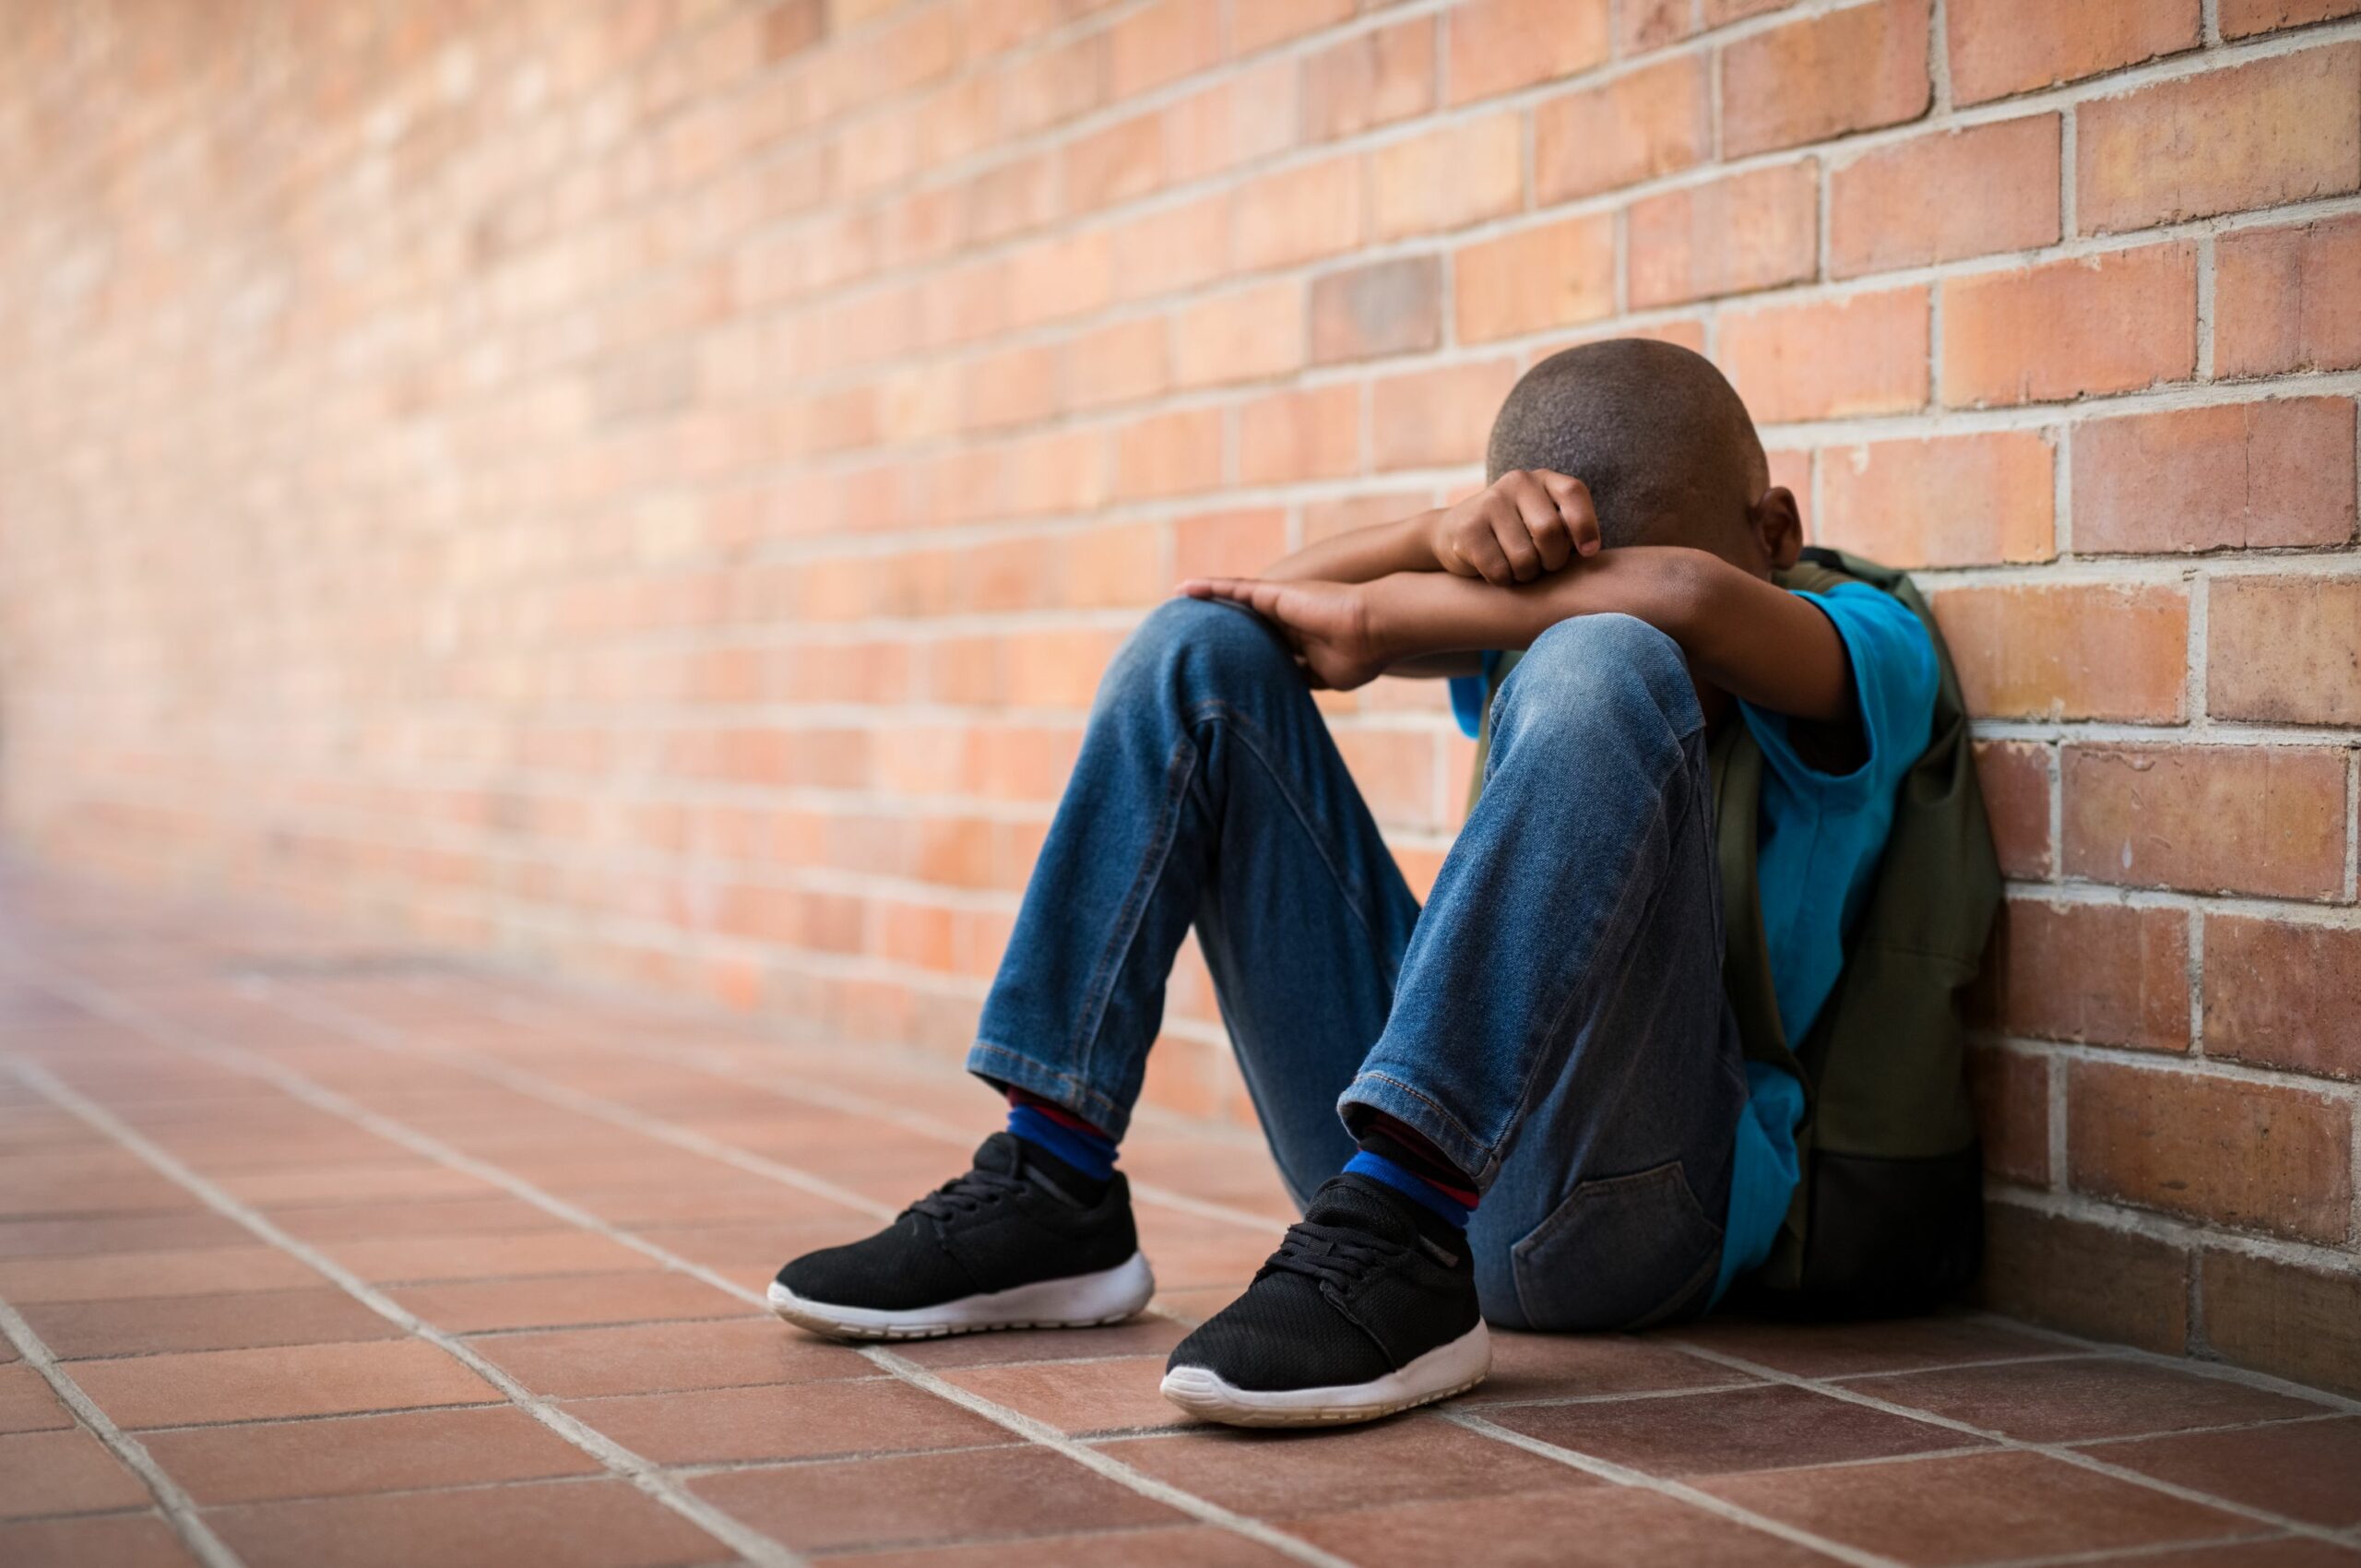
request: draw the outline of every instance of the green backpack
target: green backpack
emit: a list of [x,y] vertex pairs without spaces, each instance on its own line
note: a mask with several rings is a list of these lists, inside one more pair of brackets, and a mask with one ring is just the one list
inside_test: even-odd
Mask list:
[[[1839,980],[1802,1042],[1786,1040],[1775,1004],[1756,879],[1762,754],[1743,722],[1726,723],[1710,749],[1726,932],[1725,980],[1748,1060],[1776,1064],[1804,1084],[1808,1106],[1797,1135],[1801,1177],[1768,1260],[1732,1293],[1754,1310],[1815,1315],[1859,1315],[1917,1311],[1972,1282],[1982,1254],[1982,1160],[1964,1075],[1964,992],[1975,980],[2001,897],[2001,880],[1978,785],[1962,690],[1932,614],[1903,572],[1817,547],[1776,579],[1783,588],[1818,592],[1852,579],[1895,596],[1924,623],[1937,648],[1940,680],[1929,742],[1900,787],[1892,826]],[[1489,712],[1476,764],[1479,790]]]

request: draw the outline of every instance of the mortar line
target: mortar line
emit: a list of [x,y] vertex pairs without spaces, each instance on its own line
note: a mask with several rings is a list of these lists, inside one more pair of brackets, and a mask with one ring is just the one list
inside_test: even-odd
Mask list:
[[204,1521],[194,1500],[154,1459],[141,1442],[123,1430],[89,1397],[12,1304],[0,1299],[0,1331],[16,1348],[19,1355],[90,1433],[147,1488],[169,1527],[206,1568],[243,1568],[243,1562]]
[[[174,1044],[162,1034],[189,1032],[176,1026],[160,1032],[143,1008],[92,982],[69,978],[54,964],[34,983],[110,1014],[156,1042],[219,1065],[269,1081],[295,1099],[406,1146],[427,1158],[493,1182],[584,1229],[605,1236],[768,1312],[767,1299],[729,1278],[571,1204],[504,1170],[445,1145],[245,1048]],[[82,1101],[119,1140],[214,1206],[346,1287],[356,1298],[458,1358],[563,1436],[579,1428],[575,1443],[619,1468],[604,1449],[646,1467],[643,1487],[663,1501],[686,1500],[697,1512],[680,1511],[749,1559],[778,1568],[801,1568],[801,1556],[673,1484],[663,1467],[651,1465],[569,1414],[549,1408],[516,1381],[457,1339],[424,1323],[184,1168],[97,1105]],[[1238,1533],[1314,1568],[1351,1568],[1350,1564],[1311,1544],[1133,1469],[1022,1413],[961,1389],[881,1347],[858,1347],[853,1352],[904,1381],[973,1411],[1133,1491],[1205,1523]],[[605,1116],[620,1125],[665,1126],[626,1108],[611,1107]],[[18,1063],[18,1072],[41,1074],[57,1092],[82,1099],[31,1063]],[[379,1044],[390,1055],[421,1061],[408,1050]],[[797,1170],[795,1185],[819,1181]],[[666,1126],[677,1139],[699,1136]],[[706,1524],[708,1511],[723,1527]],[[255,1066],[232,1065],[251,1057]]]
[[[80,1118],[213,1209],[319,1273],[363,1305],[454,1359],[546,1429],[599,1461],[613,1478],[623,1479],[753,1563],[771,1568],[804,1568],[802,1557],[672,1482],[658,1467],[530,1390],[463,1341],[425,1322],[318,1250],[288,1234],[260,1211],[236,1199],[105,1109],[29,1059],[9,1058],[11,1068],[34,1091]],[[172,1045],[134,1006],[125,1019],[112,994],[94,988],[89,999],[105,1001],[101,1008],[156,1043],[205,1060],[231,1051]],[[332,1108],[335,1093],[310,1085],[315,1102],[280,1083],[283,1091],[349,1120],[366,1122]],[[49,975],[31,982],[90,1004],[70,993],[83,984]],[[431,1141],[411,1134],[411,1146],[423,1154]]]

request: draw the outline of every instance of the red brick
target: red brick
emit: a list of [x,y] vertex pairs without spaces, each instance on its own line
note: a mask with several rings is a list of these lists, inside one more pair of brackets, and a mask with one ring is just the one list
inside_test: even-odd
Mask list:
[[1435,41],[1438,23],[1430,16],[1358,34],[1307,58],[1301,66],[1302,135],[1309,141],[1334,139],[1429,112],[1434,107],[1436,88]]
[[1155,396],[1166,390],[1170,376],[1168,323],[1161,317],[1139,317],[1115,322],[1070,339],[1063,347],[1063,375],[1066,399],[1076,409],[1089,410]]
[[2349,44],[2281,56],[2166,82],[2083,104],[2077,111],[2076,212],[2082,232],[2098,233],[2341,194],[2361,187],[2361,44]]
[[2053,873],[2054,851],[2051,826],[2051,748],[2039,742],[1989,741],[1976,742],[1974,751],[1980,786],[2003,875],[2014,878],[2047,879]]
[[1325,364],[1431,350],[1442,342],[1442,267],[1436,255],[1417,255],[1373,262],[1326,274],[1314,282],[1311,292],[1311,359],[1313,363]]
[[1729,158],[1821,141],[1842,134],[1904,122],[1925,114],[1932,100],[1928,48],[1930,0],[1872,0],[1744,36],[1720,53],[1723,152]]
[[1830,178],[1829,273],[1839,278],[2049,244],[2060,238],[2060,121],[2057,114],[2042,114],[1931,134],[1875,149],[1834,170]]
[[2066,746],[2062,759],[2064,864],[2068,874],[2127,885],[2314,899],[2334,897],[2342,886],[2345,852],[2345,768],[2343,752],[2313,747],[2147,747],[2091,744]]
[[2196,364],[2196,261],[2194,248],[2182,243],[2059,261],[2011,271],[1947,279],[1941,286],[1942,400],[1952,407],[2062,400],[2091,394],[2125,391],[2190,376]]
[[2224,576],[2212,584],[2208,624],[2208,711],[2217,717],[2300,723],[2361,725],[2361,577]]
[[1382,240],[1459,227],[1517,210],[1524,203],[1524,137],[1522,115],[1512,113],[1443,125],[1387,145],[1370,155],[1370,183],[1373,237]]
[[2069,1178],[2078,1191],[2202,1220],[2323,1242],[2342,1242],[2347,1234],[2352,1205],[2352,1126],[2349,1110],[2329,1097],[2251,1082],[2082,1061],[2070,1068],[2068,1093]]
[[2265,32],[2361,13],[2361,0],[2221,0],[2218,22],[2225,39],[2234,40]]
[[2075,432],[2072,468],[2075,548],[2080,552],[2167,551],[2343,543],[2353,536],[2355,523],[2354,404],[2343,398],[2291,398],[2242,403],[2087,422]]
[[2001,431],[1984,434],[1880,442],[1828,448],[1821,463],[1821,507],[1814,538],[1894,565],[1908,567],[1965,565],[2047,560],[2054,555],[2055,453],[2050,441],[2035,432]]
[[2325,1076],[2361,1080],[2361,928],[2303,924],[2219,913],[2205,920],[2203,968],[2203,1034],[2206,1053]]
[[1152,0],[1149,5],[1122,18],[1108,30],[1109,97],[1119,101],[1160,85],[1210,67],[1220,59],[1222,6],[1216,0]]
[[1749,172],[1635,202],[1629,213],[1629,294],[1631,308],[1639,309],[1762,289],[1811,277],[1817,266],[1818,182],[1815,165],[1809,161]]
[[2188,1302],[2190,1259],[2182,1249],[2118,1229],[1998,1203],[1987,1204],[1986,1258],[1976,1289],[1985,1304],[2010,1314],[2101,1339],[2127,1342],[2153,1351],[2178,1356],[2189,1348]]
[[1624,0],[1618,16],[1616,53],[1626,57],[1648,53],[1693,35],[1697,25],[1691,0]]
[[1986,1045],[1968,1051],[1967,1071],[1987,1174],[2038,1187],[2049,1182],[2049,1063],[2044,1056]]
[[1718,358],[1757,422],[1775,422],[1903,411],[1923,408],[1928,398],[1929,290],[1919,287],[1728,314],[1722,317]]
[[1191,409],[1152,415],[1122,428],[1117,435],[1115,492],[1124,499],[1163,496],[1212,488],[1220,481],[1223,440],[1221,410],[1215,409]]
[[1089,134],[1066,145],[1062,153],[1062,174],[1068,210],[1077,212],[1088,211],[1155,191],[1164,179],[1164,139],[1162,124],[1156,114],[1140,114]]
[[1204,299],[1183,308],[1175,317],[1172,339],[1175,385],[1186,388],[1270,378],[1302,367],[1307,350],[1305,291],[1300,280],[1285,279]]
[[2361,1276],[2345,1269],[2331,1272],[2209,1248],[2202,1256],[2201,1279],[2207,1345],[2223,1356],[2272,1373],[2355,1396],[2361,1389]]
[[1298,72],[1293,61],[1281,59],[1245,68],[1171,104],[1162,113],[1167,178],[1173,183],[1195,182],[1294,147],[1298,133]]
[[1601,318],[1614,312],[1614,226],[1611,215],[1569,218],[1463,247],[1453,256],[1457,337],[1464,343],[1482,342]]
[[[1171,576],[1176,579],[1204,576],[1250,576],[1258,574],[1287,552],[1287,520],[1284,511],[1275,508],[1257,508],[1205,514],[1179,519],[1174,526],[1174,546]],[[1090,681],[1093,687],[1103,660],[1090,666]]]
[[1362,241],[1366,220],[1361,165],[1357,159],[1340,159],[1290,168],[1246,184],[1235,193],[1229,213],[1232,266],[1243,271],[1287,266],[1347,250]]
[[1354,12],[1354,0],[1257,0],[1257,4],[1232,9],[1232,49],[1242,54],[1297,38],[1348,19]]
[[1948,8],[1948,45],[1954,101],[1964,105],[2089,76],[2200,44],[2200,0],[1958,0]]
[[1466,0],[1448,12],[1449,101],[1455,105],[1573,73],[1603,62],[1608,54],[1609,0]]
[[1512,362],[1492,361],[1404,374],[1377,382],[1373,390],[1372,461],[1377,470],[1481,462],[1492,421],[1517,374]]
[[1972,713],[1981,718],[2096,719],[2132,721],[2171,721],[2184,717],[2189,600],[2178,586],[2102,585],[1967,587],[1942,590],[1933,603]]
[[1352,474],[1359,468],[1361,389],[1358,384],[1341,383],[1279,393],[1242,405],[1239,419],[1239,480],[1250,485],[1283,484]]
[[2190,1031],[2189,917],[2181,911],[2111,904],[2063,903],[2013,897],[2007,905],[1996,957],[1987,976],[1999,1023],[2009,1034],[2177,1052],[2188,1050]]
[[1564,93],[1538,104],[1534,112],[1536,195],[1543,205],[1557,203],[1674,172],[1700,163],[1710,151],[1710,86],[1704,55],[1690,54],[1643,66],[1599,85]]
[[2223,377],[2268,374],[2292,371],[2348,369],[2361,364],[2361,291],[2350,287],[2350,279],[2361,274],[2361,215],[2296,227],[2249,230],[2223,235],[2216,244],[2215,370]]

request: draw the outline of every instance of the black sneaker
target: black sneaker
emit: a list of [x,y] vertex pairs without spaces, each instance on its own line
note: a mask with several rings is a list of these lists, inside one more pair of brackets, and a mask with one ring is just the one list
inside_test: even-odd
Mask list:
[[1162,1384],[1163,1395],[1184,1409],[1208,1420],[1245,1426],[1305,1425],[1370,1420],[1463,1392],[1481,1382],[1489,1371],[1490,1351],[1463,1234],[1410,1199],[1368,1178],[1346,1173],[1327,1182],[1241,1297],[1192,1334],[1172,1351]]
[[1141,1312],[1154,1293],[1154,1279],[1138,1248],[1125,1179],[1118,1172],[1092,1198],[1080,1195],[1090,1183],[1053,1157],[1003,1132],[988,1136],[976,1153],[973,1170],[910,1206],[886,1229],[859,1242],[807,1253],[783,1266],[766,1292],[771,1309],[788,1321],[828,1336],[869,1339],[924,1338],[986,1329],[1086,1326],[1118,1322]]

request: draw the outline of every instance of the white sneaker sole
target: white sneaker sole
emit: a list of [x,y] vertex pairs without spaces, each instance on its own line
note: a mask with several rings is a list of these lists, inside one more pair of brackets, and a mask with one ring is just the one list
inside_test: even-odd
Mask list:
[[1273,1391],[1238,1389],[1208,1368],[1185,1366],[1168,1372],[1160,1387],[1165,1396],[1181,1408],[1203,1419],[1240,1426],[1301,1426],[1369,1420],[1463,1393],[1482,1382],[1489,1372],[1491,1353],[1487,1327],[1480,1322],[1466,1335],[1424,1354],[1393,1373],[1362,1384]]
[[845,1338],[888,1340],[926,1338],[1000,1329],[1097,1326],[1127,1320],[1145,1308],[1155,1292],[1155,1281],[1144,1255],[1136,1252],[1126,1262],[1111,1269],[974,1295],[918,1309],[893,1311],[860,1308],[805,1300],[773,1280],[766,1292],[769,1307],[783,1319],[820,1334]]

